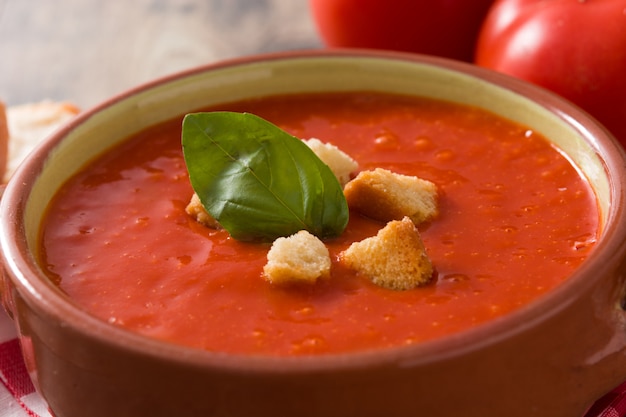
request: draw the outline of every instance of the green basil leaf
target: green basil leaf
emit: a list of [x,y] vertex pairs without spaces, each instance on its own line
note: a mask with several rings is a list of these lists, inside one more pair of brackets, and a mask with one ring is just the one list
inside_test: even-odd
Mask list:
[[182,136],[183,151],[192,186],[206,209],[234,239],[272,241],[278,237],[290,235],[304,229],[321,238],[335,237],[342,233],[347,223],[349,214],[346,200],[341,185],[329,167],[323,163],[305,143],[262,118],[248,113],[223,112],[190,113],[183,119]]

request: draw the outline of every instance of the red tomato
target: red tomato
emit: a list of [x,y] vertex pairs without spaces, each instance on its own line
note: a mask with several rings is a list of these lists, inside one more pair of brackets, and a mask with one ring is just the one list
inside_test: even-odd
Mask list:
[[468,61],[472,60],[475,43],[482,22],[493,0],[314,0],[310,0],[311,9],[320,34],[326,44],[331,47],[353,47],[398,50],[439,56]]
[[577,104],[602,122],[626,146],[626,0],[496,0],[486,19],[477,44],[476,63],[537,84],[553,91]]

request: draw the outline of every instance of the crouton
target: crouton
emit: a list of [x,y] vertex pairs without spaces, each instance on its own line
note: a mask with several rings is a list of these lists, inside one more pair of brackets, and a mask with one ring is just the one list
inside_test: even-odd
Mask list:
[[331,170],[338,179],[342,187],[350,180],[350,176],[352,172],[356,171],[359,164],[348,155],[335,146],[329,143],[324,143],[316,138],[312,138],[304,141],[304,143],[317,155],[320,160],[330,167]]
[[421,179],[417,177],[398,174],[381,168],[370,171],[362,171],[351,181],[345,186],[344,191],[349,207],[373,219],[385,222],[392,220],[399,220],[407,216],[417,225],[425,221],[431,220],[438,215],[437,198],[437,188],[432,182]]
[[427,254],[418,230],[410,218],[406,217],[401,220],[391,221],[374,236],[351,244],[349,248],[340,253],[340,260],[346,266],[366,276],[376,285],[395,290],[405,290],[429,283],[433,273],[433,266]]
[[221,229],[221,226],[218,221],[211,216],[206,210],[202,204],[198,195],[194,193],[190,201],[186,207],[186,212],[191,216],[198,222],[202,224],[207,227],[215,229]]
[[267,262],[263,270],[264,278],[274,284],[314,283],[320,278],[327,278],[330,274],[331,262],[329,252],[323,242],[307,231],[303,230],[291,236],[277,238],[273,243],[267,255]]

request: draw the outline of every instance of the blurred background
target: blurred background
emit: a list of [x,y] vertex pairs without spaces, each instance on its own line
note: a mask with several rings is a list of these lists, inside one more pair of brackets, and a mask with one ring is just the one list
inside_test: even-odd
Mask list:
[[306,49],[322,47],[305,0],[25,0],[0,0],[0,99],[10,106],[49,99],[71,102],[84,109],[137,84],[190,67],[241,56],[276,51]]

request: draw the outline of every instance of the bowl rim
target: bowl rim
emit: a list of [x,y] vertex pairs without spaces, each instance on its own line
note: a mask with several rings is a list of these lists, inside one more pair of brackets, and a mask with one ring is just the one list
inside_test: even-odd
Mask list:
[[[626,230],[626,185],[616,179],[626,177],[626,156],[623,149],[612,135],[591,116],[570,102],[544,89],[514,78],[466,63],[442,58],[401,52],[353,49],[325,49],[279,52],[247,56],[207,64],[158,78],[126,90],[81,113],[77,117],[45,139],[16,171],[6,188],[0,204],[0,249],[2,253],[6,279],[10,280],[22,298],[33,307],[52,317],[59,323],[100,342],[121,349],[190,366],[258,372],[305,372],[357,368],[367,364],[411,364],[430,363],[465,354],[514,335],[557,313],[575,301],[579,293],[590,289],[609,267],[611,258],[625,252]],[[157,340],[109,324],[93,316],[72,302],[48,282],[33,256],[28,253],[24,229],[19,223],[24,214],[27,197],[48,153],[70,132],[96,114],[136,94],[181,79],[224,68],[276,60],[309,59],[373,58],[384,60],[396,60],[443,67],[447,70],[458,71],[530,98],[575,128],[601,158],[605,171],[614,173],[610,186],[611,199],[617,203],[610,205],[601,239],[592,253],[576,272],[562,284],[535,300],[510,313],[472,328],[440,338],[414,345],[344,353],[301,356],[246,355],[206,351]]]

